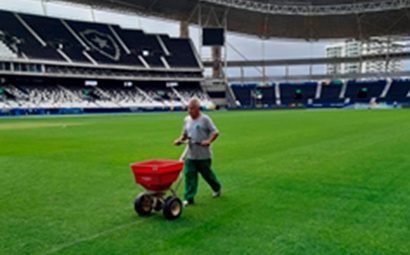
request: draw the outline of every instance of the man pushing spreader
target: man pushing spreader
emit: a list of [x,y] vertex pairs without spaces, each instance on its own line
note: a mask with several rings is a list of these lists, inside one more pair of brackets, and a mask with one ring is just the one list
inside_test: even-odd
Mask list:
[[174,145],[180,146],[185,140],[188,140],[188,150],[186,155],[184,172],[185,178],[185,188],[183,205],[186,206],[194,204],[194,198],[197,192],[198,184],[198,171],[213,190],[213,197],[219,197],[221,193],[221,185],[211,167],[212,158],[211,143],[218,137],[219,132],[210,117],[200,112],[200,103],[198,99],[193,98],[189,101],[188,110],[189,115],[184,120],[182,133],[179,139],[174,141]]

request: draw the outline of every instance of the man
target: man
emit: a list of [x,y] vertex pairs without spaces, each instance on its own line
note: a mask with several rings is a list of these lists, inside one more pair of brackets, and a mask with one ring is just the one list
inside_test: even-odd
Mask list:
[[185,117],[184,121],[182,134],[178,139],[174,141],[174,145],[179,146],[184,140],[188,139],[188,151],[186,155],[184,172],[185,178],[184,206],[194,204],[194,197],[197,193],[198,181],[198,171],[213,190],[213,197],[219,197],[221,193],[221,185],[211,167],[211,162],[212,154],[210,144],[217,138],[219,133],[217,129],[209,116],[200,113],[200,103],[198,99],[193,98],[189,101],[188,108],[189,116]]

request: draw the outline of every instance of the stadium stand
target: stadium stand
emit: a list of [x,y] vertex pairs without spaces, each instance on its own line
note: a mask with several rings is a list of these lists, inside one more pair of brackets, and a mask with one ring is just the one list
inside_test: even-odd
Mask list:
[[245,108],[253,106],[251,98],[252,96],[252,91],[256,88],[256,84],[247,84],[243,85],[239,84],[232,84],[231,86],[232,90],[234,93],[237,100],[237,105],[240,105],[241,107],[245,107]]
[[351,103],[369,103],[373,100],[374,103],[378,97],[379,98],[383,90],[386,85],[386,80],[378,80],[376,81],[348,81],[347,86],[345,97]]
[[104,90],[109,96],[113,101],[114,102],[121,107],[136,107],[134,106],[144,107],[159,106],[154,104],[153,100],[144,93],[139,90],[138,88],[134,87],[127,87],[123,88],[111,87],[112,88],[107,88]]
[[158,68],[166,69],[185,68],[192,68],[199,69],[201,65],[196,57],[195,52],[189,39],[171,38],[166,35],[146,34],[140,30],[123,29],[117,25],[58,19],[54,18],[0,11],[0,42],[0,52],[11,51],[11,55],[24,59],[38,59],[72,63],[84,63],[98,65],[127,65],[143,69]]
[[410,103],[410,80],[406,79],[407,80],[400,80],[396,79],[392,81],[391,86],[384,99],[382,100],[384,101],[391,104],[396,103]]
[[20,57],[27,58],[45,59],[50,60],[62,61],[64,60],[51,46],[44,43],[32,29],[27,25],[19,14],[10,12],[0,11],[0,30],[3,34],[2,39],[4,43]]
[[189,83],[182,87],[181,87],[177,89],[173,87],[171,88],[174,92],[176,94],[181,98],[181,101],[186,103],[190,100],[189,99],[194,97],[198,98],[201,102],[202,105],[208,108],[213,106],[213,103],[210,98],[209,95],[202,90],[201,87],[194,83]]
[[[373,104],[377,103],[398,104],[408,104],[410,101],[410,80],[405,80],[396,79],[392,81],[388,80],[347,81],[344,83],[341,81],[335,81],[323,83],[307,82],[302,84],[298,83],[279,83],[279,94],[275,96],[275,91],[274,87],[264,87],[258,84],[232,84],[231,86],[240,107],[247,108],[258,107],[258,105],[268,107],[275,106],[275,98],[279,99],[280,104],[276,104],[276,106],[302,106],[307,107],[311,106],[326,107],[341,107],[354,104]],[[255,92],[258,92],[261,101],[255,100],[256,95]]]
[[[17,55],[9,48],[0,40],[0,58],[5,59],[10,59],[17,58]],[[3,37],[3,35],[0,31],[0,37]]]
[[115,32],[110,25],[91,23],[76,21],[65,21],[68,30],[72,31],[78,35],[78,40],[82,42],[83,45],[87,45],[87,49],[90,56],[97,62],[103,64],[120,64],[136,66],[143,66],[137,55],[131,54],[127,54],[121,45],[122,41]]
[[158,107],[162,108],[167,107],[185,107],[189,99],[194,96],[199,99],[204,107],[208,107],[212,106],[212,102],[209,97],[202,89],[198,83],[193,82],[185,84],[183,83],[175,84],[171,87],[165,82],[137,82],[134,84],[120,85],[119,81],[103,81],[97,86],[86,86],[82,84],[83,80],[67,79],[62,80],[46,79],[39,79],[35,80],[25,79],[15,79],[12,84],[7,84],[0,85],[0,92],[2,108],[13,108],[30,109],[43,108],[47,109],[56,108],[98,108],[105,109],[109,108],[146,107]]
[[45,17],[30,15],[22,14],[21,16],[37,33],[48,45],[50,45],[58,51],[62,50],[69,60],[75,62],[82,62],[86,63],[91,64],[90,60],[85,57],[83,53],[85,49],[76,39],[73,34],[71,34],[60,20]]
[[281,97],[280,97],[282,104],[286,105],[293,104],[307,104],[310,100],[314,99],[316,90],[317,82],[306,82],[302,84],[286,83],[282,83],[279,85],[280,93]]
[[176,51],[174,51],[174,54],[166,56],[166,58],[168,62],[171,66],[180,67],[185,67],[194,66],[199,67],[197,59],[195,57],[195,53],[194,53],[192,45],[190,45],[190,41],[189,41],[185,39],[174,38],[170,38],[167,36],[162,36],[160,37],[165,45],[165,47],[172,49],[179,49]]
[[[96,86],[85,86],[82,79],[39,79],[35,80],[25,79],[14,79],[9,83],[0,85],[0,100],[2,108],[7,109],[15,108],[28,109],[87,108],[99,109],[136,107],[147,108],[166,108],[185,107],[189,99],[194,96],[200,99],[204,107],[211,107],[213,103],[197,82],[175,83],[142,81],[127,85],[122,84],[118,81],[102,81]],[[319,83],[298,84],[286,83],[277,84],[273,86],[262,87],[255,84],[243,85],[231,85],[239,104],[241,108],[265,107],[307,107],[319,104],[328,107],[340,107],[357,103],[363,104],[380,103],[394,104],[410,102],[410,80],[392,80],[384,98],[380,96],[385,89],[389,81],[381,80],[374,81],[346,81],[346,91],[343,95],[343,85],[331,83],[327,85],[321,85],[321,94],[317,93]],[[280,92],[280,98],[275,93],[275,86],[279,86]],[[275,104],[278,97],[280,105]]]
[[239,85],[235,85],[231,86],[232,89],[236,96],[237,100],[237,105],[247,106],[256,105],[261,105],[270,106],[276,104],[275,90],[275,86],[259,86],[256,84],[250,84],[243,86]]
[[[148,34],[140,30],[124,29],[117,25],[68,20],[4,11],[0,10],[0,82],[0,111],[6,109],[44,109],[54,109],[77,108],[84,109],[121,109],[127,111],[135,108],[184,109],[190,97],[197,96],[205,107],[213,106],[211,99],[199,84],[203,78],[201,63],[190,39],[172,38],[167,35],[157,34]],[[96,86],[86,86],[87,81],[95,82]]]
[[142,84],[138,86],[149,98],[153,99],[153,101],[158,103],[162,103],[167,106],[182,106],[181,99],[177,95],[171,88],[167,87],[160,83],[155,83],[153,84]]
[[[212,108],[214,105],[209,95],[201,86],[203,66],[190,39],[172,38],[167,35],[146,33],[142,30],[124,29],[117,25],[68,20],[10,12],[0,10],[0,89],[0,115],[4,109],[42,109],[42,111],[61,112],[56,109],[92,109],[96,111],[103,111],[115,109],[119,111],[132,111],[136,109],[184,109],[190,97],[198,97],[205,108]],[[378,103],[401,104],[410,102],[410,80],[356,80],[325,82],[306,82],[302,83],[286,82],[266,84],[231,84],[231,89],[239,108],[270,107],[343,107],[349,104],[374,104]],[[226,91],[210,91],[215,98],[226,98]],[[93,86],[86,86],[87,81],[95,82]]]
[[339,83],[331,82],[327,84],[322,84],[321,88],[320,93],[317,98],[315,96],[314,103],[324,104],[328,104],[343,103],[343,99],[340,98],[341,93],[343,85]]
[[114,27],[117,34],[123,38],[124,42],[127,46],[129,50],[132,54],[136,55],[145,62],[146,66],[164,68],[165,66],[163,62],[162,58],[165,54],[164,50],[162,49],[157,35],[146,35],[143,31],[137,30],[121,29],[118,27]]

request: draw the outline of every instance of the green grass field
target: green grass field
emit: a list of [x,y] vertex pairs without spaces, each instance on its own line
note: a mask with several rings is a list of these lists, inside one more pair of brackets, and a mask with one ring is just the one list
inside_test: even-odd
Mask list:
[[45,254],[151,254],[347,254],[410,254],[410,110],[320,110],[316,111],[277,111],[209,112],[221,133],[213,148],[215,156],[213,166],[223,186],[221,198],[212,198],[210,188],[201,180],[195,206],[185,208],[180,219],[168,222],[160,212],[147,217],[140,217],[133,211],[133,200],[143,189],[135,184],[129,167],[130,163],[156,158],[177,159],[184,148],[172,146],[173,140],[179,136],[184,113],[122,115],[116,116],[94,116],[0,119],[0,255]]

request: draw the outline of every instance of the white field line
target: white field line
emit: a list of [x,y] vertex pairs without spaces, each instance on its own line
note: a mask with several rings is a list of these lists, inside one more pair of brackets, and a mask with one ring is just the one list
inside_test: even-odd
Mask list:
[[104,236],[117,231],[145,222],[153,218],[147,218],[145,219],[141,219],[141,220],[130,223],[125,224],[106,230],[90,236],[79,239],[70,243],[67,243],[56,247],[46,252],[40,254],[42,255],[46,255],[51,254],[64,249],[67,248],[89,241],[96,239],[102,236]]

